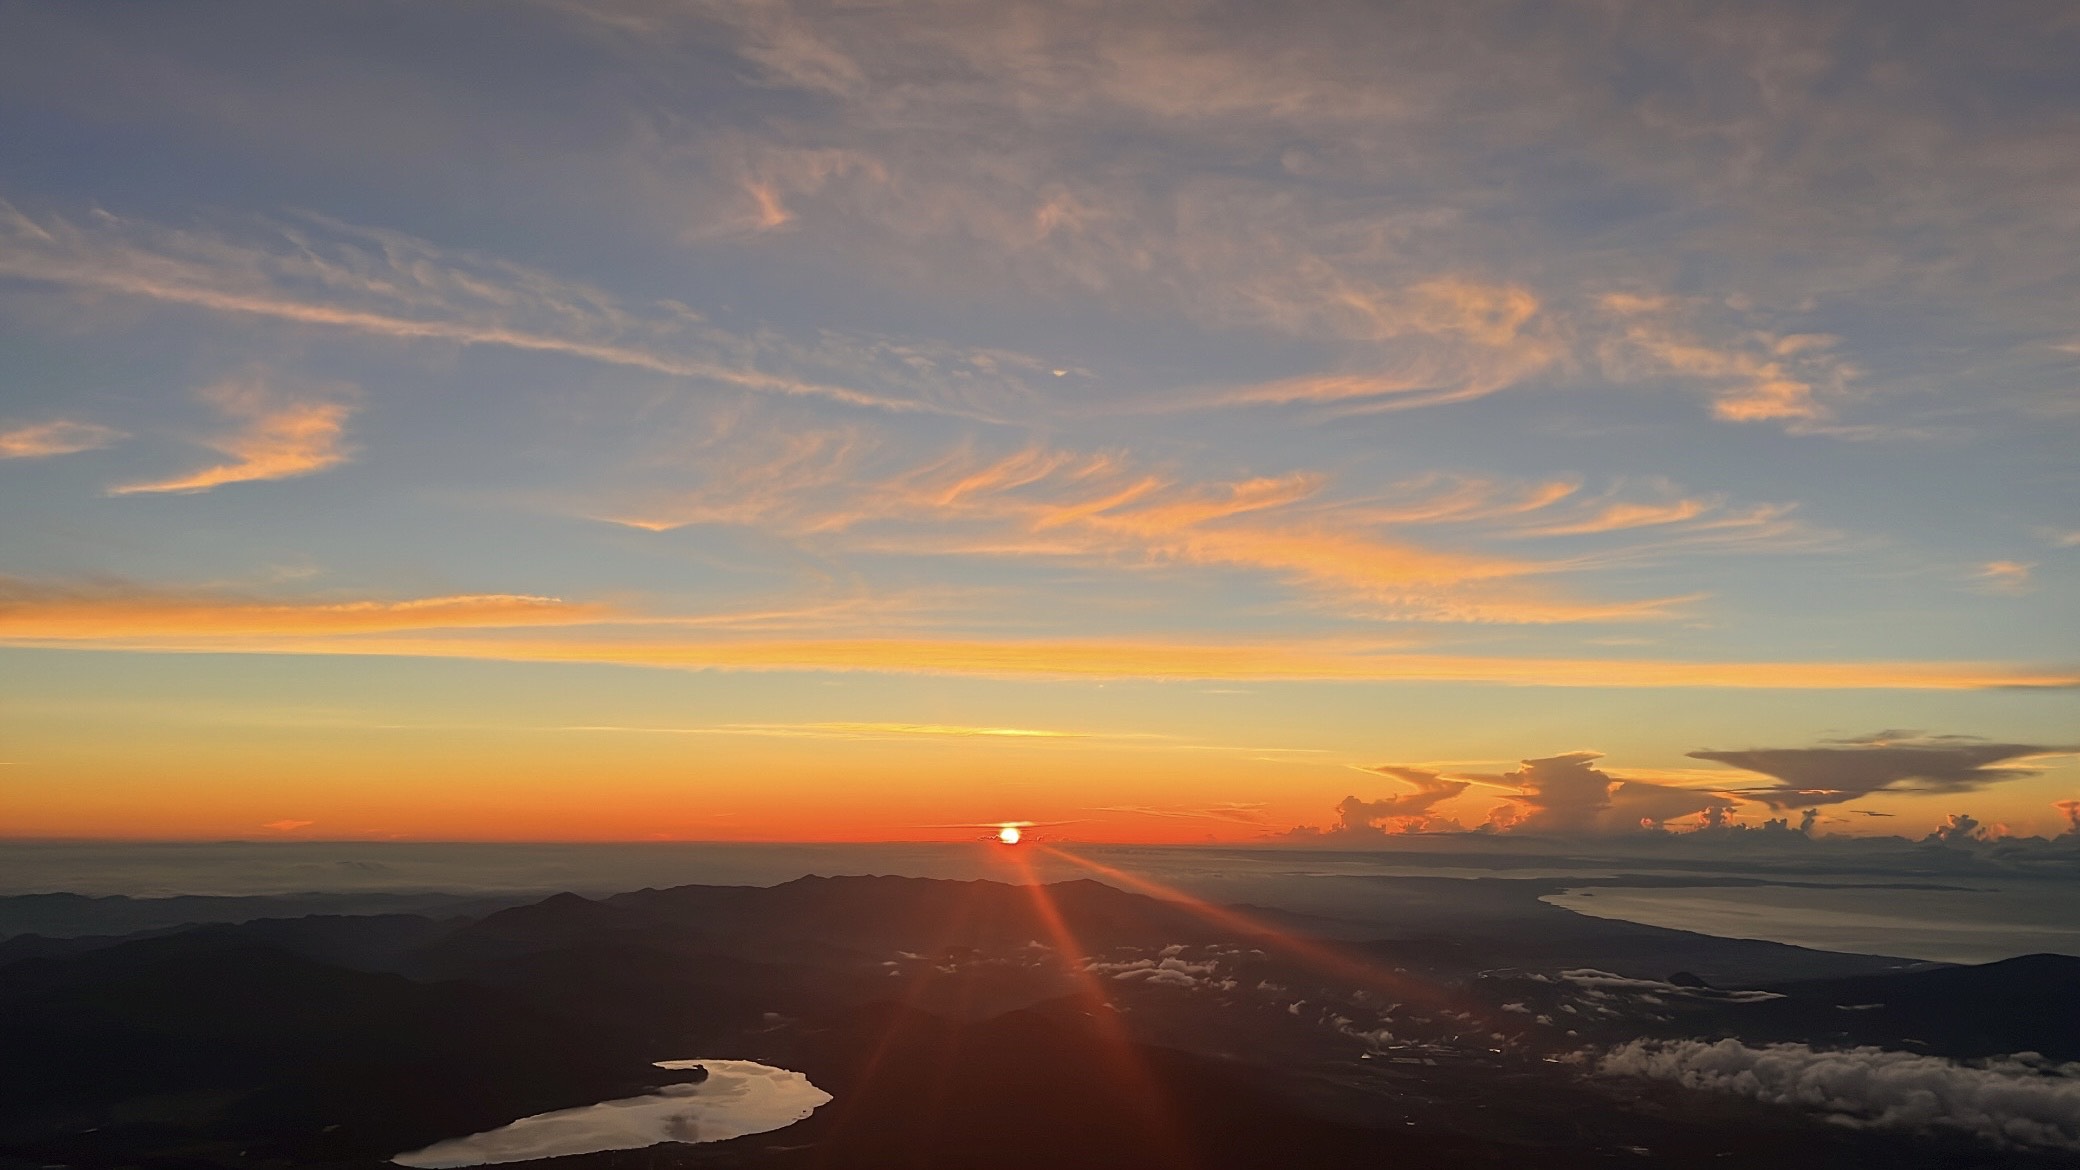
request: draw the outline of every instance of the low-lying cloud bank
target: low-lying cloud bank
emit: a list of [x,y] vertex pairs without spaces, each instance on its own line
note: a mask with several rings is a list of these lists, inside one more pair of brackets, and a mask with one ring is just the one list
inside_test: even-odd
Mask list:
[[1974,1063],[1868,1047],[1826,1052],[1795,1043],[1751,1047],[1733,1039],[1716,1042],[1637,1040],[1613,1048],[1595,1063],[1598,1073],[1674,1081],[1692,1089],[1734,1094],[1769,1103],[1822,1111],[1830,1121],[1852,1127],[1921,1130],[1945,1128],[1967,1132],[1997,1144],[2080,1150],[2080,1063],[2056,1064],[2028,1052]]
[[[1600,768],[1601,753],[1587,750],[1522,760],[1518,768],[1500,773],[1387,764],[1361,769],[1397,783],[1406,789],[1374,800],[1350,794],[1335,806],[1336,819],[1327,829],[1300,825],[1283,835],[1291,841],[1346,847],[1375,845],[1391,835],[1483,833],[1583,837],[1681,835],[1703,840],[1751,835],[1780,842],[1818,840],[1823,823],[1853,823],[1851,816],[1892,817],[1894,813],[1862,808],[1824,815],[1822,809],[1885,794],[1918,793],[1962,794],[2045,774],[2047,760],[2080,754],[2080,744],[2026,744],[1995,742],[1969,735],[1933,735],[1913,730],[1887,730],[1806,748],[1689,752],[1689,757],[1725,764],[1771,781],[1760,786],[1733,773],[1621,775]],[[1966,813],[1953,813],[1920,841],[1932,845],[1978,847],[2016,836],[2007,824],[1988,824]],[[2070,829],[2056,838],[2029,838],[2059,854],[2080,848],[2080,799],[2054,802]],[[1463,810],[1449,807],[1475,787],[1498,795],[1484,821],[1468,829]],[[1783,812],[1782,816],[1744,822],[1741,813]]]

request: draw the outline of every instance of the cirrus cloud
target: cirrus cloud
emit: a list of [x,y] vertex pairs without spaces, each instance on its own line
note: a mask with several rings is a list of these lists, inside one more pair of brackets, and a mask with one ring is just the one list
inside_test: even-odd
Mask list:
[[346,463],[351,453],[344,443],[345,426],[354,409],[349,388],[333,387],[314,395],[284,393],[260,373],[251,373],[206,387],[200,396],[238,426],[236,430],[208,440],[207,445],[228,457],[229,461],[170,478],[125,484],[108,489],[111,495],[198,493],[229,484],[293,478],[314,474]]
[[126,437],[122,432],[102,425],[63,419],[57,419],[0,431],[0,458],[40,458],[88,451],[107,447]]

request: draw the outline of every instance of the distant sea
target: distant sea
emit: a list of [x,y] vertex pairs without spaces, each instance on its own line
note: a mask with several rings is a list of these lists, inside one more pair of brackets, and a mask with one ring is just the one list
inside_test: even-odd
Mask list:
[[2014,882],[1952,891],[1862,887],[1820,889],[1776,886],[1680,888],[1592,887],[1546,896],[1543,901],[1583,914],[1724,937],[1767,940],[1818,949],[1960,963],[1982,963],[2039,952],[2080,955],[2080,892],[2069,883]]

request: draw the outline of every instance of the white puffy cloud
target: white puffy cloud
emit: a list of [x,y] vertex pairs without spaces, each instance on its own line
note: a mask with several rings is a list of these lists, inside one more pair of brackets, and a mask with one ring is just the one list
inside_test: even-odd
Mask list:
[[1230,990],[1234,982],[1215,980],[1218,964],[1214,961],[1193,962],[1178,957],[1185,948],[1177,944],[1163,949],[1159,958],[1116,961],[1092,961],[1083,968],[1086,972],[1110,976],[1115,981],[1140,981],[1189,989],[1204,986],[1219,986],[1224,982]]
[[1433,771],[1391,764],[1362,770],[1378,773],[1409,786],[1413,790],[1369,801],[1350,794],[1336,805],[1337,823],[1326,831],[1305,827],[1295,829],[1289,835],[1302,838],[1315,837],[1359,840],[1374,839],[1390,834],[1460,829],[1458,823],[1436,815],[1434,807],[1463,793],[1471,782],[1444,777]]
[[1632,831],[1734,804],[1732,798],[1718,792],[1614,776],[1593,766],[1601,753],[1584,751],[1524,761],[1519,769],[1483,779],[1491,783],[1516,787],[1520,791],[1490,816],[1494,829],[1565,834]]
[[1752,1047],[1738,1041],[1636,1040],[1605,1052],[1595,1066],[1603,1074],[1670,1080],[1694,1089],[1740,1095],[1764,1102],[1825,1112],[1831,1122],[1857,1127],[1921,1130],[1940,1128],[1960,1130],[2005,1146],[2030,1146],[2080,1150],[2080,1063],[2055,1064],[2028,1052],[1973,1063],[1867,1046],[1830,1052],[1792,1043]]
[[1664,981],[1626,977],[1590,968],[1565,970],[1557,977],[1562,981],[1590,991],[1625,992],[1652,997],[1668,997],[1700,999],[1739,1003],[1750,1003],[1785,998],[1782,994],[1758,990],[1723,990],[1709,987],[1684,985]]

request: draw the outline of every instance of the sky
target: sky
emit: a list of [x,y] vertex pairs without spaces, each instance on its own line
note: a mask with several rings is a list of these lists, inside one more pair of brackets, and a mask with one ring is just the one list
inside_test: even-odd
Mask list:
[[83,5],[23,0],[0,12],[0,833],[17,837],[953,840],[1010,819],[1074,840],[1372,842],[1405,831],[1602,835],[1779,828],[1818,834],[2059,835],[2080,814],[2080,72],[2080,14],[2063,2],[1153,4],[627,0]]

